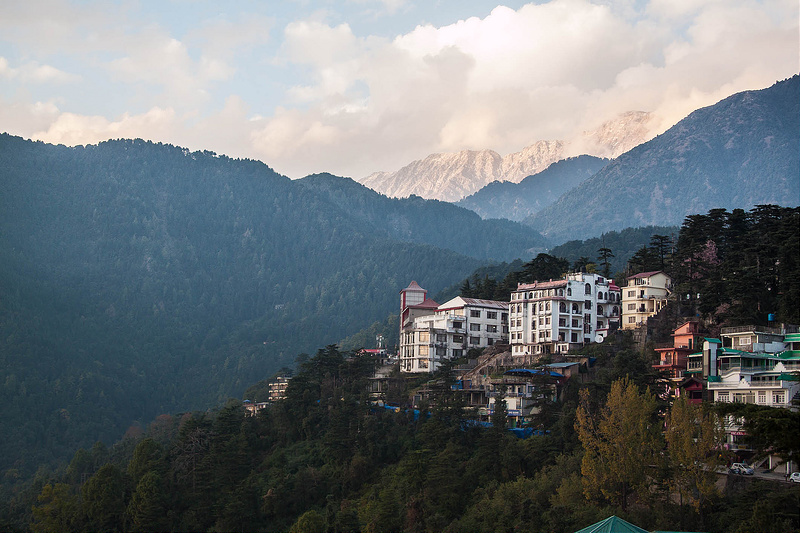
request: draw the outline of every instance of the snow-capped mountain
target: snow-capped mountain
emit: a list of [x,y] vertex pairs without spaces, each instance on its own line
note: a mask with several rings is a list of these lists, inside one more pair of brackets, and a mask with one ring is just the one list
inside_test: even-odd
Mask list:
[[413,162],[394,172],[376,172],[359,180],[364,185],[376,191],[391,197],[405,197],[413,194],[425,198],[455,202],[476,192],[493,181],[507,181],[518,183],[526,177],[543,171],[553,163],[571,155],[588,154],[600,157],[615,157],[650,138],[650,114],[643,112],[630,112],[603,124],[599,128],[586,132],[573,142],[561,141],[539,141],[517,152],[503,156],[492,150],[471,151],[467,150],[454,153],[437,153]]

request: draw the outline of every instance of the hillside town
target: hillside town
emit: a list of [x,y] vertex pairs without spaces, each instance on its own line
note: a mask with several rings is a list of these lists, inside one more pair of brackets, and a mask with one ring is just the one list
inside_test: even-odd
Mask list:
[[[510,429],[532,432],[531,424],[544,403],[558,401],[566,381],[589,382],[596,358],[580,354],[580,349],[591,343],[602,343],[617,330],[629,331],[642,345],[649,340],[649,329],[674,296],[671,277],[659,270],[628,276],[624,288],[596,273],[567,273],[562,279],[520,283],[507,302],[458,296],[441,304],[428,297],[428,291],[414,281],[400,291],[399,346],[395,355],[384,347],[363,350],[379,362],[370,389],[374,401],[384,403],[388,380],[395,369],[407,377],[431,374],[447,365],[456,381],[452,389],[462,396],[466,406],[474,409],[482,421],[489,422],[498,401],[504,400]],[[746,325],[722,328],[717,338],[707,337],[697,319],[687,319],[671,332],[671,341],[651,345],[657,356],[651,367],[660,374],[662,400],[672,401],[683,395],[692,405],[703,402],[739,402],[797,410],[800,397],[800,327],[786,324],[771,326]],[[725,419],[725,446],[739,462],[748,462],[754,455],[739,421],[730,416]],[[798,466],[771,454],[761,461],[768,470],[793,472]],[[282,375],[270,384],[270,402],[283,398],[289,378]],[[423,386],[408,401],[415,407],[430,399],[430,391]],[[253,413],[269,403],[246,405]]]

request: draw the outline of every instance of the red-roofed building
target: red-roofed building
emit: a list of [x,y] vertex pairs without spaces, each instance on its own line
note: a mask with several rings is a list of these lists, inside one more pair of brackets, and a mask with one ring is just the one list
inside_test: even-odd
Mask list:
[[443,360],[456,359],[464,356],[469,348],[483,348],[499,343],[508,342],[508,302],[457,297],[441,305],[437,305],[432,300],[421,298],[420,294],[424,295],[424,289],[413,283],[401,293],[401,322],[399,358],[401,371],[412,373],[434,372]]
[[633,329],[647,322],[648,318],[656,314],[665,306],[672,287],[672,279],[662,271],[654,271],[641,273],[627,278],[627,285],[622,290],[622,329]]

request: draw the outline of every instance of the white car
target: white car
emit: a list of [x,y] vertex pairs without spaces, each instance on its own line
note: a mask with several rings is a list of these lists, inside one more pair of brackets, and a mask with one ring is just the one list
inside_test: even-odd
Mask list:
[[789,477],[789,481],[797,483],[800,483],[800,472],[793,472]]
[[748,465],[744,463],[733,463],[730,468],[730,471],[735,474],[746,475],[754,475],[754,469]]

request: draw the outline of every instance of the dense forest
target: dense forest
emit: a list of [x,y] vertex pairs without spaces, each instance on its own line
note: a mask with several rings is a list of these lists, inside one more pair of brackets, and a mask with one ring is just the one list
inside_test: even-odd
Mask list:
[[[474,416],[450,387],[449,371],[424,378],[433,392],[431,403],[418,409],[387,409],[374,405],[366,392],[373,361],[366,356],[328,346],[300,364],[287,390],[287,398],[251,417],[237,400],[212,411],[160,417],[143,436],[126,438],[109,449],[101,444],[78,452],[55,472],[41,471],[27,488],[14,496],[0,525],[6,530],[29,527],[36,532],[89,530],[106,531],[160,531],[425,532],[574,531],[615,513],[649,530],[791,532],[800,527],[800,486],[728,476],[722,486],[714,469],[726,460],[719,453],[719,414],[679,401],[668,410],[651,391],[658,385],[645,355],[633,349],[630,337],[619,333],[611,342],[592,348],[598,362],[589,382],[568,381],[560,402],[544,406],[534,424],[544,432],[523,440],[506,431],[503,404],[499,403],[489,427],[467,423]],[[424,380],[400,380],[396,393],[401,397]],[[797,424],[797,414],[790,413],[789,423]]]
[[[293,363],[294,357],[348,336],[396,311],[398,292],[414,279],[434,292],[450,285],[494,257],[522,257],[542,239],[532,231],[511,221],[486,223],[467,209],[419,199],[391,200],[341,178],[321,177],[292,181],[257,161],[240,160],[137,140],[121,140],[70,149],[0,134],[0,334],[1,400],[0,467],[4,484],[31,475],[40,464],[53,463],[98,440],[109,443],[160,414],[210,406],[241,393],[249,384]],[[378,225],[368,206],[392,212],[397,228]],[[443,247],[441,227],[452,227],[449,250]]]

